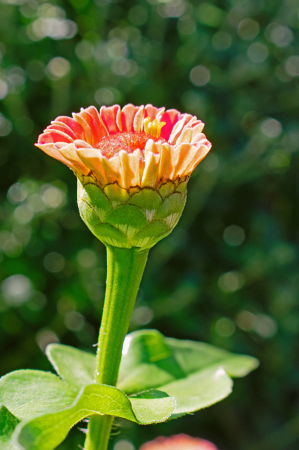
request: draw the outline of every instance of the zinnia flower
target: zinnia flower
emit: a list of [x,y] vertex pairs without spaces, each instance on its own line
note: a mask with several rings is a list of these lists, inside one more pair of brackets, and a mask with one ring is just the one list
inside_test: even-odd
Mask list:
[[146,443],[141,446],[140,450],[217,450],[216,446],[209,441],[197,438],[194,438],[184,434],[178,434],[180,435],[175,435],[168,438],[164,437],[159,437],[152,441]]
[[63,162],[73,170],[78,179],[78,203],[81,217],[90,229],[104,244],[129,248],[134,247],[149,248],[172,231],[182,213],[186,199],[186,184],[192,172],[198,164],[209,152],[211,145],[202,132],[204,124],[194,116],[181,113],[174,109],[157,108],[151,105],[139,106],[128,104],[122,109],[117,105],[101,108],[100,113],[92,106],[71,117],[58,116],[39,137],[37,146],[51,156]]

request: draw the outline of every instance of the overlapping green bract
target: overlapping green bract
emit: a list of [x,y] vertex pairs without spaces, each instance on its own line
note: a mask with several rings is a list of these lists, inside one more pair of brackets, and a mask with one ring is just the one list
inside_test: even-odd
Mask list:
[[88,177],[83,177],[82,182],[78,179],[78,204],[81,217],[94,235],[106,245],[128,248],[135,247],[143,249],[150,248],[171,232],[177,223],[183,211],[186,201],[188,177],[164,183],[157,190],[147,187],[133,187],[128,190],[122,188],[116,183],[111,184],[101,187]]

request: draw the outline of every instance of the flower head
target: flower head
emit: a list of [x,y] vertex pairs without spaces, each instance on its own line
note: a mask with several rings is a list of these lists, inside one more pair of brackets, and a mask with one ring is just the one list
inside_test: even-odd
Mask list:
[[180,435],[175,435],[168,438],[164,437],[159,437],[152,441],[143,444],[140,450],[217,450],[216,446],[210,442],[199,438],[194,438],[184,434],[178,434]]
[[176,110],[167,110],[150,105],[137,107],[129,104],[122,109],[117,105],[101,108],[100,113],[92,106],[77,114],[73,114],[73,118],[61,116],[56,118],[39,137],[37,146],[51,156],[65,163],[80,177],[90,175],[101,185],[116,182],[122,187],[127,189],[134,186],[158,187],[163,182],[190,175],[196,166],[206,155],[212,146],[202,132],[204,124],[194,116],[180,113]]
[[124,247],[150,247],[163,237],[170,233],[181,215],[186,199],[186,185],[190,175],[197,165],[209,152],[211,145],[202,132],[204,124],[194,116],[181,113],[174,109],[165,111],[165,108],[157,108],[151,105],[139,106],[128,104],[122,109],[117,105],[107,107],[103,106],[99,112],[92,106],[71,117],[59,116],[44,131],[39,137],[37,146],[51,156],[63,162],[73,170],[78,179],[78,202],[81,216],[93,233],[106,244]]

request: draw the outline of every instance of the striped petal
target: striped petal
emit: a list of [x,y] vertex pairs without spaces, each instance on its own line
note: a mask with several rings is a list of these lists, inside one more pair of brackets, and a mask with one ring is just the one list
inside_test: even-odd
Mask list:
[[79,114],[74,113],[72,114],[76,122],[82,127],[84,134],[82,139],[86,141],[90,144],[92,144],[92,133],[90,127],[86,121],[82,116],[83,115],[79,113]]
[[65,116],[60,116],[56,118],[54,122],[57,122],[62,123],[69,127],[74,133],[76,135],[77,139],[84,139],[84,131],[82,127],[77,121],[72,118]]
[[144,109],[144,106],[140,106],[138,110],[135,115],[133,123],[133,128],[135,132],[142,132],[143,130]]
[[120,113],[120,106],[118,105],[114,105],[109,107],[103,106],[101,107],[100,111],[100,115],[109,133],[110,134],[114,134],[119,132],[120,130],[117,124],[118,120],[117,117]]
[[62,124],[57,123],[55,124],[50,125],[52,126],[48,126],[44,132],[49,132],[49,130],[55,130],[63,132],[63,133],[68,135],[71,139],[75,139],[77,138],[74,132],[68,127]]
[[70,166],[76,173],[86,175],[91,171],[88,168],[77,155],[77,150],[73,143],[63,147],[59,149],[60,154],[72,165]]
[[153,140],[149,140],[146,145],[145,150],[144,169],[142,178],[141,183],[141,187],[151,187],[155,188],[157,185],[157,176],[159,172],[158,167],[159,169],[159,164],[161,155],[159,153],[156,144]]
[[86,110],[81,110],[80,115],[88,125],[90,129],[91,133],[91,145],[95,145],[99,142],[102,137],[107,135],[108,134],[106,129],[104,125],[100,126],[100,121]]
[[57,130],[52,130],[46,129],[44,133],[41,135],[39,137],[38,143],[44,144],[45,143],[50,143],[63,142],[68,143],[73,142],[73,139],[67,134],[61,131]]
[[168,141],[170,135],[174,126],[178,120],[180,114],[179,111],[178,111],[174,109],[170,109],[172,110],[168,110],[163,114],[162,115],[160,119],[160,122],[165,122],[165,124],[161,132],[161,137]]
[[134,118],[139,108],[140,107],[135,106],[131,104],[127,104],[122,110],[121,113],[121,117],[122,131],[123,131],[131,132],[135,130],[133,128]]
[[144,117],[149,117],[152,122],[155,118],[159,119],[158,115],[160,114],[160,115],[165,111],[165,107],[159,108],[152,106],[154,105],[148,104],[145,106]]
[[52,143],[47,143],[41,144],[43,143],[38,143],[34,145],[43,151],[43,152],[52,157],[60,161],[66,165],[71,168],[73,167],[71,163],[65,158],[62,156],[57,146]]

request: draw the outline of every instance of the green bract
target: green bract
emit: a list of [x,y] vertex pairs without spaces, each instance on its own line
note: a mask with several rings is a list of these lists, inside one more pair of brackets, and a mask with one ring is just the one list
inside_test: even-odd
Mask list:
[[160,186],[157,190],[149,187],[133,187],[127,190],[114,183],[101,186],[90,177],[83,177],[78,183],[78,204],[81,217],[93,234],[106,245],[111,245],[115,247],[149,249],[171,232],[177,223],[183,211],[186,202],[188,177],[180,178],[174,181],[168,181]]

